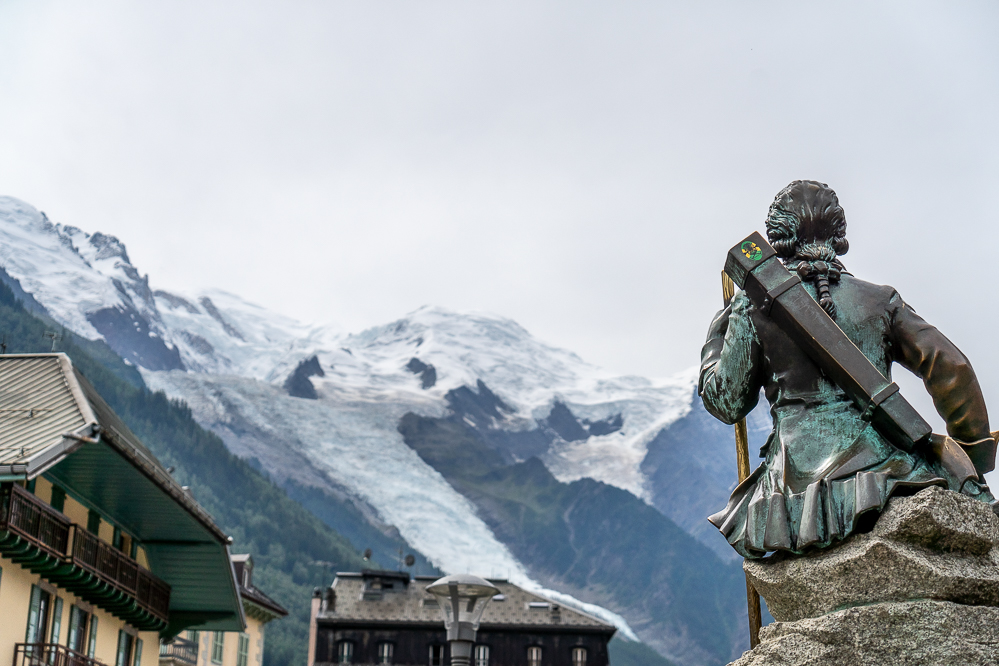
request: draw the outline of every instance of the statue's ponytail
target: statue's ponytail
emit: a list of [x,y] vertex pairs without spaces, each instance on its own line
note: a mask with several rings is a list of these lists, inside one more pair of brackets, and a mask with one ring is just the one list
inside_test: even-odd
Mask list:
[[796,271],[803,281],[815,282],[819,303],[831,317],[836,317],[836,307],[830,292],[830,285],[839,281],[844,268],[837,256],[846,253],[849,247],[845,234],[846,226],[845,214],[834,191],[822,182],[798,180],[793,182],[777,195],[770,208],[766,224],[768,236],[771,244],[790,270]]

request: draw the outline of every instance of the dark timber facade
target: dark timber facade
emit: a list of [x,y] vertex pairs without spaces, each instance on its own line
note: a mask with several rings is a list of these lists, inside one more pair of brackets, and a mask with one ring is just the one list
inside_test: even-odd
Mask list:
[[[331,664],[396,664],[404,666],[446,666],[450,660],[441,613],[434,599],[424,589],[435,579],[431,577],[410,578],[404,572],[366,571],[362,573],[339,573],[332,587],[318,593],[313,602],[308,666],[327,666]],[[608,666],[607,645],[616,628],[601,620],[526,591],[506,581],[491,580],[502,591],[486,608],[473,653],[473,666]]]

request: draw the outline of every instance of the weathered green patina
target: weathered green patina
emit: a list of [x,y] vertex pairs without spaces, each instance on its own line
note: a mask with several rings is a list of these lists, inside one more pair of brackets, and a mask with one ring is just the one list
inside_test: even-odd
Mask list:
[[[926,445],[907,451],[892,445],[864,418],[858,405],[760,308],[741,292],[712,322],[702,354],[699,389],[707,410],[725,423],[735,423],[756,406],[762,388],[771,406],[773,430],[761,454],[765,462],[735,489],[726,508],[709,518],[743,557],[757,558],[776,550],[798,553],[829,545],[853,533],[865,514],[880,512],[891,495],[936,484],[990,503],[994,499],[981,478],[968,479]],[[787,267],[799,275],[805,288],[889,382],[892,363],[898,363],[921,377],[952,438],[968,444],[990,438],[986,405],[970,362],[945,336],[915,313],[892,288],[864,282],[847,273],[837,256],[847,252],[845,216],[833,191],[823,184],[797,180],[776,197],[767,220],[768,239]]]

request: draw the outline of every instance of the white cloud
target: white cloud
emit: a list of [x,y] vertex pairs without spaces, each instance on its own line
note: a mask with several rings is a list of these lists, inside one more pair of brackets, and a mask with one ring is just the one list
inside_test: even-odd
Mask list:
[[866,3],[600,3],[596,2],[412,3],[91,3],[7,1],[0,8],[0,192],[28,200],[56,221],[119,235],[156,286],[192,291],[212,285],[301,319],[335,319],[351,330],[393,319],[425,303],[494,311],[515,318],[536,334],[617,371],[661,376],[691,365],[720,296],[717,276],[725,249],[760,224],[772,195],[793,178],[818,178],[838,189],[847,212],[853,249],[845,261],[862,278],[892,283],[930,320],[937,323],[973,358],[990,396],[999,396],[992,331],[999,322],[990,297],[998,225],[991,196],[997,179],[997,9],[994,4]]

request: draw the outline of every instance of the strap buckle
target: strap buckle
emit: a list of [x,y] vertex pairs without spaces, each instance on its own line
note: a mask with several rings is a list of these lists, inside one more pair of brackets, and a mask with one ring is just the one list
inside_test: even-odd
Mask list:
[[764,315],[768,315],[775,301],[788,290],[801,283],[800,277],[792,275],[788,279],[768,291],[760,309]]
[[873,396],[861,415],[861,419],[865,421],[870,421],[873,417],[875,411],[882,403],[894,394],[899,392],[899,387],[896,383],[892,382]]

